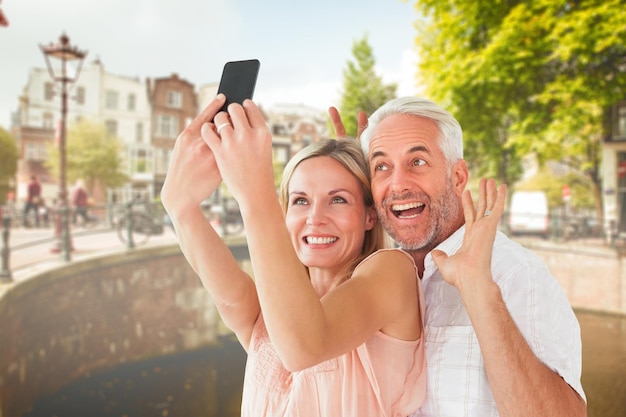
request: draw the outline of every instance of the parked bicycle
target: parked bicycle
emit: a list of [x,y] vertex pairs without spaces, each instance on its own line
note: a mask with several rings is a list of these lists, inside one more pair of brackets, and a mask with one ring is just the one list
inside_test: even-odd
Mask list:
[[163,233],[163,220],[156,204],[130,202],[123,207],[123,211],[119,211],[114,217],[114,224],[118,237],[122,243],[128,246],[141,245],[145,244],[151,236]]

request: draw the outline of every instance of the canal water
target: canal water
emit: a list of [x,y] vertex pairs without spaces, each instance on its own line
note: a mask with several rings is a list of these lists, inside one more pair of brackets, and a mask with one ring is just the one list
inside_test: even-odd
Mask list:
[[66,387],[57,393],[36,403],[31,411],[22,417],[240,417],[241,387],[246,354],[234,336],[222,338],[219,346],[167,357],[162,357],[137,363],[124,365],[115,369],[82,379]]
[[611,316],[599,314],[578,312],[577,314],[581,327],[583,346],[583,367],[582,382],[588,401],[588,417],[626,417],[626,316]]
[[[39,401],[25,417],[238,417],[245,358],[245,353],[234,338],[223,338],[221,346],[169,357],[131,364],[78,381],[55,394]],[[577,312],[581,326],[583,343],[583,372],[582,381],[588,400],[588,417],[626,417],[626,317]]]

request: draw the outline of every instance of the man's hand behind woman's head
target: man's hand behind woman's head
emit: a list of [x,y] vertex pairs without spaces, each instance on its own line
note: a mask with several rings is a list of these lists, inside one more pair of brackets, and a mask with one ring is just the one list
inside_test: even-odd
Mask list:
[[[331,106],[328,110],[328,113],[334,128],[335,132],[336,138],[341,139],[346,138],[346,133],[345,128],[341,119],[339,112],[336,107]],[[368,122],[367,114],[363,111],[359,111],[357,115],[357,134],[356,138],[359,139],[363,131],[367,128]]]

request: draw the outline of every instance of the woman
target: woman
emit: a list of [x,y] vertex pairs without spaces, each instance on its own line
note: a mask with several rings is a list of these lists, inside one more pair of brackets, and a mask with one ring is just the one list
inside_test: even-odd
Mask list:
[[[211,120],[225,100],[220,94],[178,138],[162,193],[162,201],[172,220],[183,252],[212,296],[224,322],[232,329],[248,353],[242,403],[242,416],[356,416],[407,415],[419,407],[424,397],[425,380],[421,295],[415,266],[410,256],[397,249],[375,251],[383,247],[383,232],[377,221],[370,190],[367,165],[356,140],[326,141],[305,147],[286,167],[281,190],[282,208],[275,191],[272,163],[271,136],[260,111],[252,101],[229,107],[229,114],[222,112],[215,116],[215,123],[203,123]],[[199,203],[220,185],[221,177],[239,204],[245,226],[254,274],[254,280],[239,268],[226,246],[201,213]]]

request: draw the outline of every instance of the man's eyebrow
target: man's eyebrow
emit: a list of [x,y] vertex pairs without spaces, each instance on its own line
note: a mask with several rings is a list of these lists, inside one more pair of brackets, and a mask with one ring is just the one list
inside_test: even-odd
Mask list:
[[385,152],[381,151],[374,151],[371,155],[371,159],[373,159],[381,156],[385,156],[386,154]]
[[423,152],[424,152],[428,154],[432,153],[428,150],[430,149],[423,145],[418,145],[411,148],[410,148],[408,153]]

